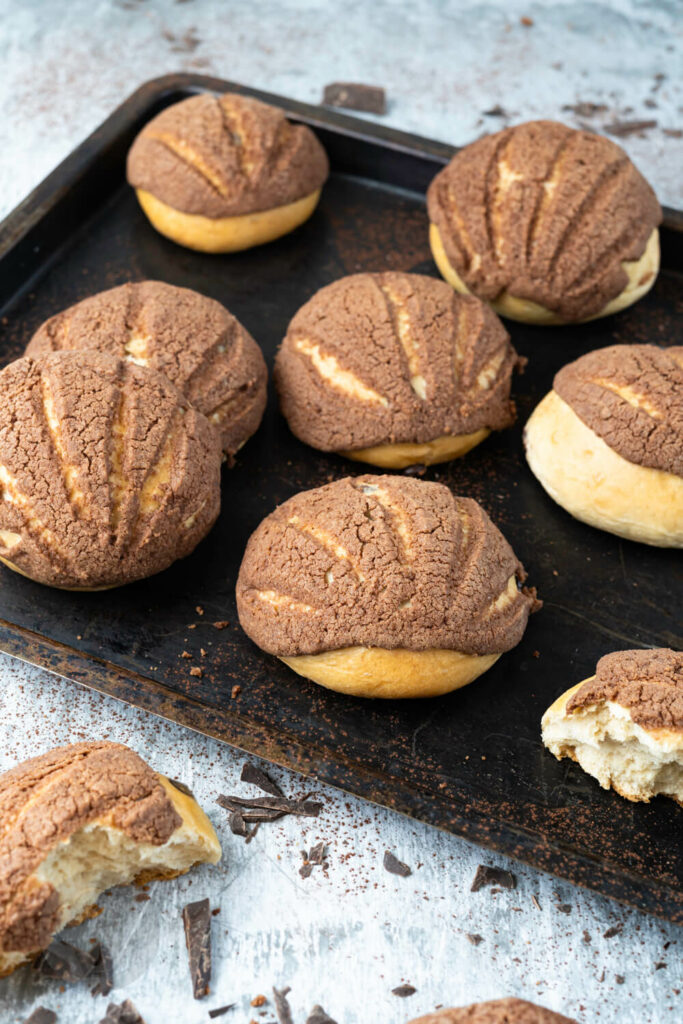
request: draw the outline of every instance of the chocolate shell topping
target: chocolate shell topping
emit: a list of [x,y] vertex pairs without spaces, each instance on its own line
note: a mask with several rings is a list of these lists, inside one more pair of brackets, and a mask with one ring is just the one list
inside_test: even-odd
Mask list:
[[554,378],[554,390],[574,411],[584,423],[622,457],[635,464],[669,472],[683,477],[683,346],[663,349],[653,345],[616,345],[591,352],[562,368]]
[[47,352],[66,350],[91,350],[111,354],[130,362],[161,371],[220,431],[223,448],[231,457],[257,429],[265,407],[267,394],[267,370],[260,348],[241,324],[218,302],[191,290],[153,281],[144,281],[124,285],[92,296],[50,318],[35,333],[26,350],[26,355],[39,356]]
[[283,412],[297,438],[324,451],[352,450],[392,442],[426,442],[442,436],[469,434],[484,428],[500,430],[514,422],[514,407],[510,400],[510,380],[519,359],[501,322],[487,306],[474,298],[457,295],[445,282],[415,274],[390,272],[351,275],[321,289],[295,314],[276,359],[275,374]]
[[102,741],[81,743],[56,749],[21,764],[0,776],[0,951],[29,953],[46,945],[60,921],[60,897],[51,883],[38,881],[34,872],[56,847],[91,822],[109,815],[112,827],[119,829],[134,841],[162,845],[181,824],[181,820],[155,773],[131,750],[119,744]]
[[628,650],[605,655],[598,663],[595,677],[586,681],[567,703],[566,709],[569,714],[583,708],[607,702],[617,703],[628,709],[631,719],[646,730],[662,729],[683,732],[683,653],[668,649]]
[[325,151],[309,127],[291,124],[280,109],[248,97],[229,92],[217,97],[207,93],[186,99],[165,109],[145,126],[135,140],[128,156],[127,177],[133,187],[147,191],[166,204],[182,212],[216,219],[263,211],[295,202],[321,188],[330,172]]
[[161,373],[97,352],[58,352],[35,359],[21,358],[0,372],[1,405],[0,410],[0,556],[32,578],[57,587],[85,589],[119,585],[157,573],[191,552],[214,523],[220,508],[220,448],[217,433]]
[[437,226],[449,262],[472,293],[491,302],[503,292],[534,302],[569,321],[596,316],[629,282],[621,263],[640,259],[652,232],[662,221],[661,209],[651,187],[619,146],[606,138],[550,121],[534,121],[505,129],[476,141],[458,152],[434,180],[428,190],[429,219]]
[[507,542],[475,500],[453,496],[446,486],[405,477],[365,475],[341,480],[294,496],[268,516],[250,538],[239,574],[237,589],[238,612],[244,630],[264,651],[281,656],[310,654],[358,645],[416,650],[449,649],[475,655],[506,652],[519,642],[536,602],[533,593],[518,588],[526,573]]

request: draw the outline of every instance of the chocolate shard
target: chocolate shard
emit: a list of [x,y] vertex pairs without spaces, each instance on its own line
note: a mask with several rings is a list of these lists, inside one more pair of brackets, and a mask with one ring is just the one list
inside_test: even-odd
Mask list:
[[316,1004],[312,1009],[306,1020],[306,1024],[338,1024],[325,1011],[321,1006]]
[[472,945],[477,946],[483,941],[483,937],[477,933],[465,933],[468,940]]
[[628,120],[622,121],[618,120],[604,126],[604,131],[616,137],[626,137],[633,134],[637,134],[656,127],[658,123],[657,120]]
[[386,113],[386,97],[385,90],[381,87],[361,83],[336,82],[325,85],[322,101],[324,105],[383,115]]
[[94,972],[97,977],[96,983],[90,993],[94,996],[98,995],[107,996],[113,987],[113,961],[108,949],[98,941],[92,946],[91,955],[94,961]]
[[221,794],[216,801],[223,808],[231,811],[252,808],[304,816],[318,816],[322,808],[322,804],[317,802],[305,800],[301,801],[293,800],[283,797],[264,797],[253,799],[249,799]]
[[307,862],[300,867],[299,872],[300,876],[304,879],[308,878],[312,873],[313,869],[313,865]]
[[88,953],[71,944],[56,938],[33,962],[33,967],[43,978],[58,980],[67,983],[75,983],[81,981],[91,975],[95,969],[95,958]]
[[192,791],[187,785],[180,781],[175,779],[170,779],[171,784],[178,790],[182,793],[194,799],[195,799],[194,795]]
[[246,826],[243,816],[240,811],[232,811],[229,816],[228,822],[232,834],[243,837],[248,836],[249,832]]
[[242,768],[241,781],[254,785],[273,796],[281,798],[285,796],[280,788],[267,774],[251,762],[246,762]]
[[392,989],[392,994],[393,994],[401,998],[405,998],[413,995],[417,990],[416,988],[408,984],[404,984]]
[[290,991],[289,987],[279,990],[273,986],[273,994],[276,1014],[279,1024],[293,1024],[293,1021],[287,995]]
[[24,1022],[24,1024],[56,1024],[57,1019],[57,1014],[53,1011],[39,1005],[33,1012]]
[[314,865],[323,865],[325,858],[325,846],[324,842],[320,842],[312,847],[307,858],[310,863]]
[[209,1011],[209,1018],[214,1019],[224,1015],[226,1013],[235,1007],[238,1004],[235,1003],[222,1006]]
[[211,912],[208,898],[185,905],[182,913],[194,999],[200,999],[208,995],[211,976]]
[[109,1003],[105,1017],[100,1020],[99,1024],[145,1024],[144,1020],[130,1000],[126,1000],[121,1004]]
[[471,886],[471,892],[477,892],[483,887],[495,885],[505,889],[514,889],[516,886],[516,877],[510,871],[486,865],[479,864],[474,879]]
[[388,872],[403,877],[407,877],[411,875],[412,871],[410,867],[396,858],[394,854],[387,850],[384,855],[383,862],[383,867]]

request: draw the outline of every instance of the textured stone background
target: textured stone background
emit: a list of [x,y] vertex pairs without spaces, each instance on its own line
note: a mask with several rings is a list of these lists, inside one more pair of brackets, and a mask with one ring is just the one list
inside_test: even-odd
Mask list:
[[[123,890],[103,897],[104,915],[69,934],[75,943],[97,934],[114,953],[117,986],[111,998],[132,998],[149,1024],[207,1022],[209,1008],[234,1001],[238,1005],[221,1021],[272,1023],[272,1000],[262,1016],[248,1002],[274,985],[290,985],[295,1024],[300,1024],[317,1001],[341,1024],[402,1021],[434,1007],[514,994],[542,1002],[590,1024],[675,1024],[683,1015],[680,930],[484,852],[458,839],[328,789],[313,787],[326,806],[318,822],[289,820],[262,828],[251,846],[230,835],[214,797],[238,790],[242,757],[231,749],[6,658],[0,658],[0,770],[58,743],[101,735],[129,743],[158,768],[188,783],[209,811],[224,844],[223,864],[176,882],[151,887],[148,903]],[[541,115],[601,128],[617,119],[655,119],[658,125],[623,142],[668,204],[683,206],[681,59],[683,4],[676,2],[547,3],[350,0],[339,6],[321,0],[237,3],[214,0],[71,0],[64,2],[0,0],[0,215],[4,214],[143,80],[171,71],[196,69],[316,103],[328,80],[355,79],[385,85],[390,100],[387,124],[461,144],[505,123]],[[105,1014],[106,1000],[92,998],[85,984],[60,992],[57,984],[35,982],[27,970],[0,982],[0,1020],[21,1022],[39,1002],[58,1011],[60,1024],[92,1024]],[[214,923],[214,995],[201,1003],[192,1001],[179,913],[184,902],[208,895],[220,911]],[[518,878],[517,890],[470,894],[471,880],[480,861],[512,867]],[[330,872],[299,878],[300,849],[323,839],[328,843]],[[380,862],[387,847],[412,866],[413,876],[401,880],[385,873]],[[274,770],[288,793],[308,791],[304,779]],[[563,109],[587,101],[607,108],[591,116]],[[416,995],[399,1001],[390,990],[403,982],[416,986]],[[508,117],[483,115],[498,104]],[[613,925],[623,925],[620,935],[603,938]],[[475,947],[466,933],[484,937]]]

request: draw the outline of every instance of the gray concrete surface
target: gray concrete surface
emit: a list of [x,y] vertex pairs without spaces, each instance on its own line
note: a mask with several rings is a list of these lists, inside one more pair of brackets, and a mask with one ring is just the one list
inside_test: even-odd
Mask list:
[[[229,748],[3,657],[0,661],[0,770],[58,743],[99,735],[129,743],[158,768],[190,784],[211,815],[225,847],[222,866],[151,888],[149,902],[136,902],[132,891],[112,892],[101,901],[105,914],[68,935],[82,944],[96,934],[113,949],[116,973],[115,1000],[131,997],[149,1024],[207,1021],[210,1007],[237,1002],[226,1022],[273,1021],[272,1000],[261,1011],[248,1005],[254,996],[290,984],[295,1024],[302,1024],[313,1003],[320,1002],[340,1024],[360,1024],[370,1019],[398,1024],[436,1006],[516,994],[564,1012],[585,1024],[673,1024],[683,1019],[680,930],[516,864],[517,890],[469,893],[477,863],[507,864],[465,842],[323,787],[314,787],[325,803],[324,815],[314,823],[289,820],[263,828],[251,846],[230,835],[215,796],[236,789],[243,757]],[[663,202],[683,206],[681,59],[682,3],[615,0],[611,3],[425,2],[326,3],[322,0],[236,3],[213,0],[75,0],[64,2],[0,0],[0,217],[4,214],[143,80],[178,69],[204,71],[315,103],[328,80],[353,79],[385,85],[389,99],[388,124],[460,144],[502,124],[541,115],[600,128],[618,119],[657,120],[657,126],[622,141],[654,184]],[[61,990],[23,971],[0,983],[0,1022],[21,1022],[39,1002],[58,1011],[60,1024],[91,1024],[103,1017],[107,1000],[92,998],[85,984]],[[207,895],[220,911],[214,926],[215,962],[213,995],[200,1004],[192,1000],[179,912],[185,901]],[[300,850],[321,839],[329,844],[329,872],[299,878]],[[398,879],[383,872],[380,860],[388,847],[414,868],[410,879]],[[303,793],[305,780],[276,770],[286,792]],[[403,982],[416,986],[416,994],[401,1001],[390,990]],[[605,107],[592,115],[564,109],[588,102]],[[507,117],[483,114],[500,104]],[[614,924],[624,927],[615,937],[603,937]],[[467,933],[483,936],[474,946]]]

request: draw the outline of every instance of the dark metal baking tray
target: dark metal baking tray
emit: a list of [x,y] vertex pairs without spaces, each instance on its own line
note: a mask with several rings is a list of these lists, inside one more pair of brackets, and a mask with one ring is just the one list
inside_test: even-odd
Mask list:
[[[223,509],[219,522],[194,555],[157,577],[119,590],[83,595],[49,590],[4,569],[0,572],[0,649],[33,663],[240,747],[671,920],[683,921],[682,810],[663,798],[638,806],[605,791],[571,762],[558,763],[540,744],[541,713],[562,690],[591,674],[600,655],[615,649],[650,645],[682,647],[683,572],[680,553],[638,546],[575,522],[546,496],[525,466],[521,426],[563,362],[612,341],[680,342],[683,244],[681,215],[668,210],[663,238],[663,270],[651,295],[616,317],[556,330],[509,325],[516,347],[530,360],[525,374],[514,382],[520,418],[515,428],[490,439],[464,458],[427,474],[480,501],[508,537],[545,602],[520,644],[475,684],[445,698],[408,702],[367,702],[331,693],[304,681],[250,644],[237,625],[233,588],[246,539],[264,516],[292,493],[364,468],[305,447],[290,436],[272,394],[263,426],[223,476]],[[270,364],[292,314],[321,286],[347,273],[393,268],[436,275],[428,247],[424,191],[452,148],[214,79],[177,74],[143,85],[2,224],[0,247],[0,357],[16,358],[41,320],[90,293],[133,279],[153,278],[194,288],[226,303],[260,342]],[[125,152],[139,128],[163,107],[197,91],[235,89],[281,105],[291,117],[314,126],[329,153],[333,171],[318,210],[307,224],[281,241],[241,254],[221,257],[196,254],[163,239],[148,225],[124,179]],[[189,675],[192,664],[202,664],[202,679]],[[229,620],[221,632],[210,623]],[[65,714],[71,691],[64,687]]]

